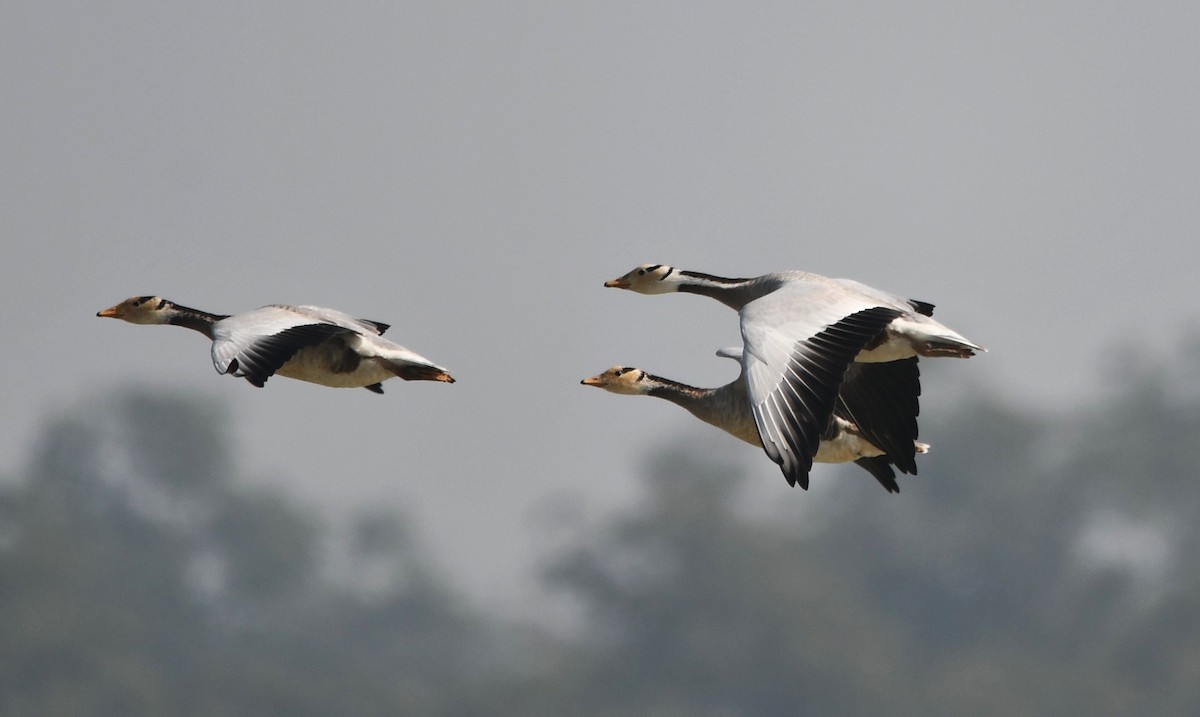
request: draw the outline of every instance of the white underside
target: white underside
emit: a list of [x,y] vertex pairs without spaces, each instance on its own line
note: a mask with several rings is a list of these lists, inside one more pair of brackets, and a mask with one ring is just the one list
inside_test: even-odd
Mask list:
[[[817,453],[814,457],[814,462],[827,463],[843,463],[865,458],[881,456],[885,453],[858,435],[845,432],[831,440],[823,440],[819,445]],[[930,445],[920,442],[915,442],[914,446],[917,453],[927,453]]]
[[855,362],[864,363],[887,362],[909,358],[918,355],[909,337],[898,335],[888,330],[886,341],[874,349],[860,351],[855,358]]
[[832,419],[839,425],[839,434],[834,438],[820,442],[816,453],[813,458],[814,462],[831,463],[842,463],[849,462],[866,457],[873,457],[883,455],[883,451],[864,439],[859,435],[848,430],[852,424],[836,416]]
[[277,375],[335,388],[350,388],[363,387],[384,381],[397,376],[393,372],[387,369],[374,359],[362,359],[354,372],[336,373],[329,371],[329,359],[323,355],[322,347],[318,346],[301,350],[277,371]]
[[909,358],[919,355],[918,347],[923,347],[930,343],[955,345],[975,351],[985,350],[933,319],[922,316],[896,318],[886,328],[886,340],[876,348],[859,352],[854,360],[861,363],[886,362]]

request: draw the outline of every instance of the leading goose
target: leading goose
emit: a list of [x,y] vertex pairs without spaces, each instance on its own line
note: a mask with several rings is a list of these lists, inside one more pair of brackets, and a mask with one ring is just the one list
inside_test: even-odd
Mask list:
[[[750,444],[762,447],[762,443],[745,384],[741,376],[736,380],[718,388],[699,388],[654,375],[634,367],[616,366],[600,374],[581,380],[582,384],[601,388],[620,395],[649,395],[664,399],[683,407],[698,418]],[[852,461],[872,474],[888,492],[900,492],[892,468],[893,458],[867,440],[855,424],[847,420],[839,409],[831,417],[812,458],[815,462],[840,463]],[[718,355],[740,359],[741,349],[723,349]],[[924,453],[928,450],[928,444],[913,442],[912,451]],[[800,487],[808,489],[808,478],[806,473],[798,480]]]
[[200,332],[212,340],[212,360],[218,373],[242,377],[259,388],[274,374],[331,387],[362,387],[377,393],[384,393],[380,382],[397,376],[403,379],[454,382],[447,370],[403,347],[380,337],[389,324],[355,318],[340,311],[312,306],[271,305],[231,316],[214,314],[186,307],[157,296],[138,296],[98,312],[96,316],[119,319],[136,324],[161,324],[182,326]]
[[[885,413],[867,417],[874,410],[869,391],[858,391],[847,397],[840,389],[849,369],[869,378],[869,383],[887,384],[893,371],[916,371],[916,356],[970,357],[983,349],[932,318],[933,305],[889,294],[855,281],[796,271],[776,273],[750,278],[725,278],[658,264],[646,264],[604,284],[645,294],[692,293],[711,297],[738,311],[745,350],[742,361],[748,396],[764,448],[791,481],[799,481],[809,470],[822,433],[839,400],[850,419],[863,428],[884,421],[878,429],[899,439],[882,446],[904,472],[916,472],[909,440],[915,440],[915,414],[898,416],[901,422],[894,425]],[[911,364],[911,368],[899,368],[893,364]]]

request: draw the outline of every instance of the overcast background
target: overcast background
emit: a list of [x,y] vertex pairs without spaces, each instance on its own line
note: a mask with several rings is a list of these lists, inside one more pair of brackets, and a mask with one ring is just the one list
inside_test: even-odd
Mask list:
[[[135,383],[204,393],[224,406],[237,451],[252,473],[335,517],[364,504],[391,506],[411,517],[450,578],[490,608],[516,614],[528,611],[537,561],[564,532],[636,497],[635,467],[666,438],[695,437],[747,468],[759,498],[800,514],[819,505],[822,484],[850,476],[895,502],[851,467],[817,467],[811,492],[790,491],[769,459],[660,402],[619,398],[578,385],[579,379],[621,362],[702,386],[727,382],[737,367],[711,353],[738,340],[736,319],[724,306],[693,297],[644,297],[602,288],[602,282],[647,261],[735,277],[795,268],[848,277],[937,304],[939,318],[991,351],[968,362],[925,363],[923,417],[980,392],[1045,409],[1085,404],[1120,372],[1107,357],[1114,346],[1134,344],[1169,357],[1183,327],[1196,327],[1200,162],[1200,8],[1194,3],[662,3],[70,3],[17,1],[0,8],[0,296],[4,304],[0,430],[0,475],[17,473],[43,420]],[[192,332],[98,320],[95,311],[145,292],[222,314],[278,302],[319,304],[393,324],[389,337],[452,369],[456,385],[388,382],[385,397],[273,379],[264,390],[214,374],[205,341]]]

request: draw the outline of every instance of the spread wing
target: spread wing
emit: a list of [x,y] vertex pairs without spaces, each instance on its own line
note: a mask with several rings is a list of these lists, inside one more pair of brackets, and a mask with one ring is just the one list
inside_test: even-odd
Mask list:
[[812,459],[833,411],[847,369],[858,352],[902,312],[895,308],[873,305],[859,297],[804,282],[791,282],[778,290],[747,304],[740,312],[744,347],[742,362],[749,397],[761,440],[768,456],[780,466],[789,484],[807,488]]
[[[915,459],[918,426],[920,383],[917,356],[908,359],[879,363],[851,363],[847,369],[834,409],[834,415],[856,424],[865,439],[885,452],[885,456],[859,459],[856,463],[871,472],[889,492],[899,492],[891,466],[895,464],[903,473],[917,474]],[[741,346],[719,349],[716,355],[740,361],[744,353]]]
[[915,445],[918,435],[917,417],[919,412],[920,378],[917,356],[906,359],[879,363],[852,363],[847,370],[835,410],[840,415],[855,423],[865,439],[884,452],[901,472],[916,475]]
[[272,375],[301,349],[320,344],[333,336],[354,333],[353,329],[333,324],[316,322],[313,318],[278,306],[268,306],[219,321],[213,327],[212,357],[216,371],[245,378],[255,386],[262,387],[268,378]]

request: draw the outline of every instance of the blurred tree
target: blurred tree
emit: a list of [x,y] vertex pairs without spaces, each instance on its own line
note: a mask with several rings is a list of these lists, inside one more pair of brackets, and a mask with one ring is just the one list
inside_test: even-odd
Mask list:
[[220,715],[438,714],[439,707],[486,654],[491,634],[427,569],[401,523],[382,514],[363,520],[372,539],[349,544],[344,558],[353,565],[388,560],[404,567],[404,580],[378,586],[368,601],[355,586],[334,582],[320,564],[321,547],[329,542],[315,521],[272,492],[245,490],[234,477],[219,412],[210,404],[187,397],[133,391],[50,424],[23,480],[0,493],[0,715]]
[[583,643],[558,674],[543,675],[540,689],[523,693],[510,714],[641,715],[751,715],[865,713],[881,711],[911,691],[890,666],[904,661],[900,625],[890,625],[856,588],[853,574],[831,564],[797,532],[739,514],[734,507],[743,478],[733,466],[702,462],[685,451],[659,455],[649,478],[649,500],[634,513],[619,520],[557,561],[548,573],[549,581],[582,599],[589,617]]
[[[1018,410],[980,392],[941,421],[926,420],[922,433],[935,447],[897,496],[886,495],[852,468],[826,467],[808,494],[775,486],[779,499],[768,515],[744,507],[745,476],[705,446],[660,450],[647,468],[647,500],[580,535],[546,572],[546,584],[583,605],[578,633],[563,637],[486,620],[444,585],[400,515],[363,514],[338,541],[317,520],[272,491],[244,489],[225,447],[224,418],[212,405],[185,397],[131,392],[47,425],[23,479],[0,489],[0,714],[75,715],[493,715],[568,714],[584,717],[821,714],[1200,714],[1200,521],[1200,477],[1194,454],[1200,432],[1200,349],[1166,365],[1139,356],[1119,362],[1110,392],[1046,416]],[[777,480],[771,471],[758,471],[753,480]]]
[[183,641],[201,639],[200,612],[176,576],[189,557],[184,543],[131,510],[121,491],[99,472],[101,445],[96,428],[78,420],[65,418],[48,428],[25,482],[7,496],[13,522],[6,527],[11,539],[0,553],[0,709],[5,714],[145,714],[173,710],[174,681],[187,672],[186,653],[177,653],[160,640],[162,630],[173,632]]
[[[821,500],[821,507],[798,509],[791,494],[781,495],[778,516],[766,521],[738,512],[739,472],[695,446],[653,461],[647,503],[596,533],[587,534],[547,572],[548,582],[578,598],[588,610],[584,639],[565,648],[557,666],[506,690],[512,714],[642,715],[963,714],[1200,714],[1200,571],[1192,556],[1200,538],[1200,481],[1193,454],[1200,435],[1200,393],[1172,390],[1199,362],[1181,368],[1149,364],[1120,376],[1122,389],[1056,415],[1022,414],[983,393],[923,433],[936,443],[917,477],[905,479],[900,496],[887,496],[862,483],[835,480],[796,500]],[[803,526],[790,517],[798,511],[811,519]]]

